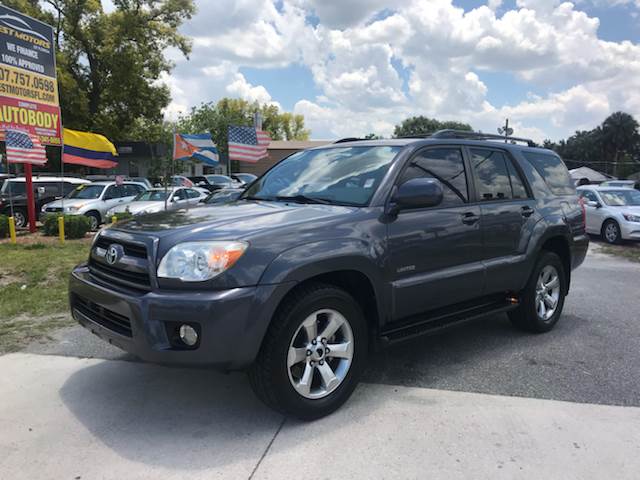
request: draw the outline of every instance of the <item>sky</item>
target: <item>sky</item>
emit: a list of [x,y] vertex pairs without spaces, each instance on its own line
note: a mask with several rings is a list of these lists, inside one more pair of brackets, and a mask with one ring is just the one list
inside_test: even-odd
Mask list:
[[640,0],[577,0],[573,3],[550,0],[386,0],[196,0],[198,13],[181,27],[181,32],[193,39],[193,50],[188,60],[175,51],[166,52],[175,63],[174,71],[162,79],[171,89],[172,101],[164,114],[171,119],[188,112],[192,107],[228,96],[276,104],[285,110],[303,114],[312,139],[330,139],[375,134],[391,136],[394,125],[413,114],[469,123],[476,129],[493,133],[508,117],[516,135],[530,137],[536,140],[565,138],[577,130],[592,129],[614,111],[623,110],[640,118]]

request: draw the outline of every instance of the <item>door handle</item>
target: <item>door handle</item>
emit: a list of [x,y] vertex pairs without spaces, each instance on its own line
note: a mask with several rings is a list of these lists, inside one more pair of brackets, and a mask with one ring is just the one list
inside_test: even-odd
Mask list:
[[521,210],[521,213],[523,217],[527,218],[531,216],[534,213],[534,209],[529,206],[523,206]]
[[467,212],[462,215],[462,223],[463,223],[467,225],[471,225],[479,221],[479,216],[472,212]]

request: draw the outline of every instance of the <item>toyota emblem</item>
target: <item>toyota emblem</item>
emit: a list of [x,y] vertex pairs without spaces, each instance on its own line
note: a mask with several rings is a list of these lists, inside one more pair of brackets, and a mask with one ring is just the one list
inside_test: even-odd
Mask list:
[[110,245],[105,254],[105,259],[108,264],[113,265],[119,260],[122,254],[122,246],[115,244]]

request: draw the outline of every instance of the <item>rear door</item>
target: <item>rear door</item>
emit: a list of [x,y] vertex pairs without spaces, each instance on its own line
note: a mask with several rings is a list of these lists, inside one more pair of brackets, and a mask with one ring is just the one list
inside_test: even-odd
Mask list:
[[444,193],[443,202],[436,207],[401,210],[393,221],[388,224],[388,275],[391,281],[392,295],[392,320],[399,320],[480,296],[483,289],[482,241],[480,227],[480,207],[469,203],[472,193],[468,181],[468,165],[464,159],[462,147],[456,146],[427,147],[416,153],[399,177],[397,185],[416,177],[436,178],[441,183]]
[[536,222],[535,203],[517,166],[507,151],[490,147],[468,147],[478,200],[481,207],[483,248],[486,271],[485,293],[490,294],[509,290],[519,283],[521,270],[517,266],[525,261],[525,254],[533,226]]

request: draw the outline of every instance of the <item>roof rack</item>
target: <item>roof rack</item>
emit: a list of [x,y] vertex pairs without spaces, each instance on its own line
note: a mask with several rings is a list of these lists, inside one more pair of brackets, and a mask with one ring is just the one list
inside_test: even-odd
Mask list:
[[512,143],[519,142],[525,143],[530,147],[536,147],[537,145],[533,140],[525,138],[507,136],[462,130],[447,129],[443,130],[440,130],[430,135],[429,138],[434,138],[445,139],[449,138],[454,139],[497,140],[501,140]]

